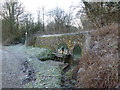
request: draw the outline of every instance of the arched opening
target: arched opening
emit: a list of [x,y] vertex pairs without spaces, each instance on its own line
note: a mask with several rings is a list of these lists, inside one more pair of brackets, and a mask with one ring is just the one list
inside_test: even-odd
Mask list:
[[60,43],[58,46],[57,52],[60,53],[64,54],[68,54],[69,52],[69,51],[68,47],[66,43]]
[[78,60],[81,56],[82,50],[80,46],[78,45],[76,45],[73,49],[73,56],[74,60]]

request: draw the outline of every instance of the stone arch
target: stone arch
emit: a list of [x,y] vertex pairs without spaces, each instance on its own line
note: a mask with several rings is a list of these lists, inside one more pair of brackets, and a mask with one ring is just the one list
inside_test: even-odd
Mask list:
[[79,45],[75,45],[73,49],[73,56],[74,60],[76,60],[80,58],[82,54],[82,50],[80,46]]
[[57,52],[59,53],[68,54],[69,53],[69,49],[67,44],[65,43],[61,43],[58,45]]

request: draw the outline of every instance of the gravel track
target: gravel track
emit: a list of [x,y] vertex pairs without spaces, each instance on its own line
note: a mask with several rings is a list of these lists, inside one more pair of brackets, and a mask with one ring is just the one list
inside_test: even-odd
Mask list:
[[10,51],[6,49],[3,48],[2,53],[2,88],[21,88],[22,86],[22,79],[25,77],[23,72],[21,70],[21,65],[23,61],[24,63],[25,57],[23,56],[21,57],[19,53],[18,55],[19,52]]

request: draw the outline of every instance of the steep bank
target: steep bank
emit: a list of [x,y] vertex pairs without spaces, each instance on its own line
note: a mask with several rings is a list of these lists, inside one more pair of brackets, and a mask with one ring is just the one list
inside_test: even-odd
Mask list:
[[119,87],[118,74],[118,64],[119,66],[118,59],[118,24],[112,24],[114,25],[107,26],[100,29],[99,29],[91,34],[90,46],[89,49],[87,49],[83,56],[79,61],[79,65],[76,67],[75,71],[77,80],[76,87],[77,88],[117,88]]

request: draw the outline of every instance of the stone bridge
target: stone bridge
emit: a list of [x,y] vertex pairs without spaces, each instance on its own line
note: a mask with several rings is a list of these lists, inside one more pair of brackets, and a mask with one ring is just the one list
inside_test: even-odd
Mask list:
[[[88,47],[89,43],[89,40],[87,39],[91,39],[89,37],[90,34],[89,33],[91,32],[85,31],[81,32],[73,33],[59,34],[45,35],[35,36],[32,38],[32,42],[31,46],[32,45],[36,47],[48,48],[53,50],[54,51],[55,51],[61,47],[62,46],[66,47],[72,55],[76,55],[80,56],[79,55],[81,56],[83,52],[83,50],[81,50],[85,47]],[[29,40],[26,41],[28,41],[27,44],[31,45],[30,44]]]

